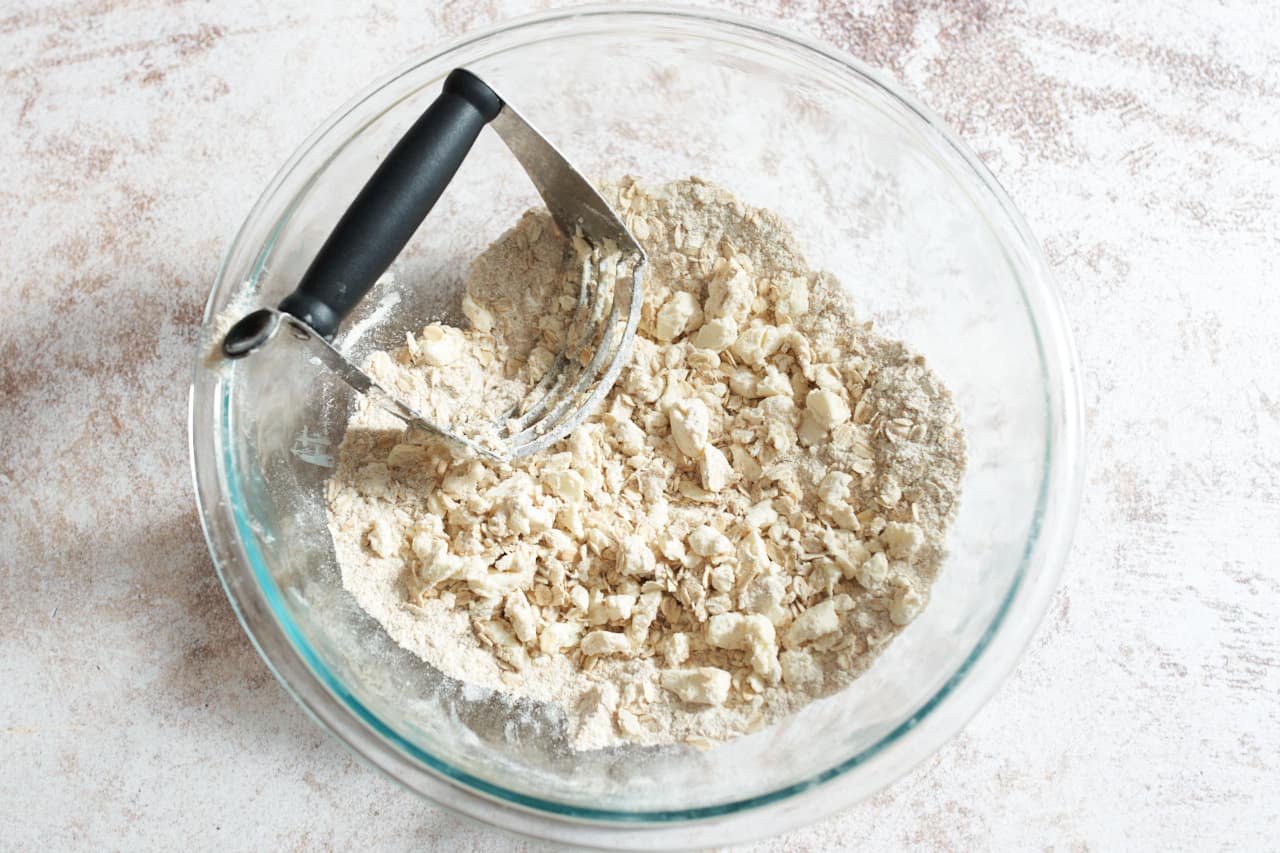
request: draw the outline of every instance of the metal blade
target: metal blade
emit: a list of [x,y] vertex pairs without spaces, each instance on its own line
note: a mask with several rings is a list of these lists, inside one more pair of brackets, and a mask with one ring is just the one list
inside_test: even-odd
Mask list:
[[611,239],[624,254],[643,253],[639,245],[609,205],[584,176],[578,172],[558,150],[504,100],[504,106],[491,125],[527,173],[560,229],[568,237],[572,237],[579,225],[588,241],[597,246]]

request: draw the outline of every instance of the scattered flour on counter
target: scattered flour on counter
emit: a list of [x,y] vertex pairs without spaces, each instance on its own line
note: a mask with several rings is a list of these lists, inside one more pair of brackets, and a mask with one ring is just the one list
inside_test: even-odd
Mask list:
[[[561,706],[573,722],[574,747],[590,750],[620,741],[708,745],[762,728],[851,682],[925,605],[942,559],[946,526],[954,515],[964,463],[964,443],[951,395],[918,355],[856,319],[850,299],[830,274],[810,271],[781,220],[695,178],[649,188],[629,178],[605,191],[648,254],[644,308],[632,360],[596,414],[556,447],[509,464],[464,457],[438,441],[406,432],[396,419],[363,400],[352,415],[328,493],[330,527],[347,589],[396,641],[453,678]],[[463,305],[470,330],[430,325],[395,352],[376,352],[366,365],[375,378],[433,420],[449,423],[516,401],[560,350],[577,287],[578,257],[544,212],[529,212],[473,264]]]

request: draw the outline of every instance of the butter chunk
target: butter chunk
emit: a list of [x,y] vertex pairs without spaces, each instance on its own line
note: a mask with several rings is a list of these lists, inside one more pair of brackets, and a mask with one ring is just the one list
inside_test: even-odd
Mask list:
[[880,538],[890,555],[896,559],[909,560],[915,553],[923,541],[923,534],[920,527],[914,523],[888,522],[881,533]]
[[810,653],[802,650],[789,650],[781,653],[779,659],[782,681],[789,686],[801,688],[806,688],[821,684],[823,677],[821,668]]
[[605,596],[603,600],[603,612],[606,622],[618,622],[630,620],[637,596],[628,594]]
[[767,499],[754,504],[747,512],[744,520],[747,526],[753,529],[767,528],[777,521],[779,516],[771,501]]
[[710,425],[710,414],[706,405],[698,398],[678,401],[668,412],[672,436],[679,450],[686,456],[692,459],[698,458],[707,442]]
[[569,503],[579,504],[585,501],[584,481],[581,475],[571,470],[547,471],[542,478],[543,484],[556,496]]
[[482,464],[477,461],[454,471],[444,478],[441,484],[442,491],[453,496],[462,496],[476,493],[478,485],[483,478],[485,470]]
[[788,376],[770,367],[766,371],[766,375],[757,382],[755,397],[790,396],[793,392],[792,382]]
[[[766,544],[758,529],[753,529],[739,541],[738,550],[739,562],[744,566],[759,569],[764,569],[769,565],[770,561]],[[774,511],[770,525],[777,520],[777,515]]]
[[683,632],[673,632],[666,637],[659,643],[659,649],[669,667],[675,667],[687,660],[690,654],[690,644],[688,634]]
[[419,593],[426,593],[443,582],[466,573],[467,565],[464,559],[450,553],[446,542],[423,533],[419,533],[414,537],[411,546],[419,561],[414,576],[419,588]]
[[718,317],[705,322],[693,337],[692,342],[697,348],[719,352],[730,347],[738,338],[738,326],[733,317]]
[[819,388],[835,392],[839,392],[842,388],[843,384],[839,370],[834,365],[824,364],[815,367],[813,371],[813,382]]
[[554,522],[554,516],[550,510],[533,503],[532,499],[526,495],[519,495],[510,501],[507,507],[508,522],[512,529],[519,533],[527,535],[545,532],[551,528]]
[[646,445],[645,432],[630,419],[617,421],[613,428],[613,436],[618,445],[618,449],[629,458],[638,456],[642,453]]
[[744,367],[736,369],[730,376],[729,385],[731,392],[745,398],[754,398],[759,396],[758,391],[759,380],[754,371]]
[[840,626],[835,601],[826,600],[803,611],[786,631],[785,642],[788,648],[795,648],[838,630]]
[[828,430],[822,424],[811,412],[805,411],[801,418],[801,422],[797,431],[798,440],[804,447],[811,447],[817,445],[825,440],[828,434]]
[[556,622],[544,626],[538,637],[540,651],[545,654],[555,654],[576,644],[582,632],[582,625],[574,622]]
[[705,637],[710,646],[724,649],[739,650],[745,648],[746,640],[746,616],[739,613],[726,613],[713,616],[706,622]]
[[728,460],[722,452],[709,442],[704,448],[699,464],[699,474],[702,487],[711,492],[720,492],[733,480],[733,470]]
[[881,552],[872,555],[860,564],[854,575],[860,585],[867,589],[872,589],[880,585],[888,575],[889,565],[885,554]]
[[671,534],[664,534],[659,539],[659,549],[665,559],[673,563],[681,564],[685,561],[686,555],[686,549],[683,541]]
[[726,701],[731,683],[730,673],[722,669],[704,666],[693,668],[664,670],[660,676],[660,683],[663,688],[673,693],[685,702],[692,704],[721,705]]
[[848,503],[851,495],[852,476],[843,472],[832,470],[827,473],[819,484],[818,489],[818,495],[821,501],[831,507],[838,507]]
[[673,294],[657,313],[655,335],[660,341],[670,342],[681,336],[686,330],[697,326],[701,319],[702,312],[696,297],[690,293],[682,291]]
[[631,645],[625,634],[621,633],[602,630],[597,630],[587,633],[581,640],[580,647],[583,654],[595,656],[609,656],[630,654],[631,650]]
[[712,588],[718,592],[725,593],[731,592],[734,586],[736,580],[736,576],[733,566],[729,563],[723,563],[713,568],[710,573],[710,580]]
[[756,288],[749,274],[738,263],[729,263],[721,268],[708,284],[708,297],[706,305],[706,313],[710,318],[731,317],[740,322],[746,319],[752,308],[756,295]]
[[618,547],[618,570],[625,576],[644,578],[653,577],[656,563],[653,552],[644,537],[637,535],[632,535],[624,538]]
[[783,584],[780,578],[771,576],[757,577],[748,589],[742,594],[741,603],[744,609],[764,616],[777,628],[784,624],[789,618],[788,610],[781,604],[784,594]]
[[523,550],[501,556],[491,567],[485,567],[481,562],[473,560],[467,561],[465,575],[470,591],[483,598],[504,598],[510,591],[525,589],[532,583],[535,569],[535,562],[531,554]]
[[779,324],[795,323],[809,311],[809,290],[808,281],[802,276],[790,276],[778,280],[772,288],[775,302],[774,307],[775,318]]
[[537,619],[530,604],[522,591],[514,590],[506,598],[504,602],[504,614],[509,622],[516,637],[523,643],[528,643],[534,640],[537,634]]
[[733,550],[732,544],[726,536],[709,525],[702,525],[690,532],[688,543],[693,552],[701,557],[708,558],[727,555]]
[[626,632],[631,641],[637,645],[643,644],[653,623],[657,617],[663,594],[658,591],[649,591],[640,595],[633,608],[630,623]]
[[754,672],[763,675],[773,675],[777,669],[777,645],[775,628],[767,617],[757,614],[746,615],[731,612],[712,616],[706,624],[705,637],[709,645],[722,649],[751,652],[751,664]]
[[890,606],[890,617],[894,624],[900,626],[905,626],[916,618],[924,606],[924,600],[912,584],[904,579],[899,582],[897,591]]
[[777,327],[765,324],[752,326],[741,332],[731,348],[733,354],[749,365],[763,365],[766,359],[776,353],[782,342],[782,336]]
[[815,389],[806,396],[806,412],[811,415],[817,425],[827,430],[837,425],[848,421],[851,415],[849,407],[841,396],[831,391],[823,389]]
[[869,548],[854,535],[846,531],[827,531],[823,537],[823,544],[828,554],[839,568],[844,578],[851,579],[855,576],[859,568],[870,555]]
[[460,358],[466,345],[466,341],[460,330],[438,324],[431,324],[423,329],[417,340],[420,361],[431,366],[442,366],[451,364]]
[[845,531],[858,532],[861,528],[861,524],[853,507],[850,503],[829,510],[832,521]]

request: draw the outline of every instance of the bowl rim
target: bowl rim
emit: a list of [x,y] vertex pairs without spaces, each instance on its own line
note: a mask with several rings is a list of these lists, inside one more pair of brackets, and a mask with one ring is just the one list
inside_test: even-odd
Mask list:
[[[1040,246],[1000,184],[957,135],[893,81],[844,52],[769,24],[721,11],[647,4],[622,6],[590,5],[524,16],[465,35],[405,63],[349,99],[302,142],[269,183],[245,219],[224,256],[206,306],[189,397],[188,439],[199,516],[214,565],[239,621],[270,670],[311,717],[366,762],[405,787],[455,811],[513,831],[574,843],[593,843],[602,830],[626,832],[633,842],[651,846],[665,829],[676,844],[694,843],[690,830],[716,820],[717,828],[698,843],[725,843],[765,834],[749,828],[768,811],[776,813],[771,833],[821,817],[895,781],[954,736],[992,695],[1018,662],[1050,602],[1069,549],[1083,487],[1083,413],[1079,365],[1065,312]],[[510,790],[449,765],[406,740],[349,694],[318,658],[282,608],[282,594],[263,565],[238,496],[229,447],[218,453],[215,430],[229,428],[229,399],[221,394],[217,427],[198,419],[208,330],[238,249],[288,178],[341,121],[372,96],[407,74],[500,37],[544,29],[579,19],[605,22],[676,21],[721,36],[733,33],[776,43],[838,67],[841,73],[862,78],[910,112],[968,169],[1017,244],[1002,247],[1020,254],[1015,268],[1032,272],[1018,281],[1041,356],[1048,433],[1040,492],[1021,567],[990,624],[965,661],[920,708],[868,748],[803,781],[770,792],[722,804],[681,810],[645,811],[581,808]],[[881,764],[881,778],[868,789],[849,797],[831,797],[828,783],[858,766]],[[292,203],[273,226],[258,255],[259,268],[293,209]],[[889,773],[882,767],[891,751],[895,760]],[[727,833],[726,819],[735,817],[735,831]],[[998,642],[1004,654],[991,654]]]

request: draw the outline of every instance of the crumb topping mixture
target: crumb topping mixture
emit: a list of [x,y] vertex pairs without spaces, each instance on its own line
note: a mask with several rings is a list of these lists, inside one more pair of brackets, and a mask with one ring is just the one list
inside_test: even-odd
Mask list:
[[[856,319],[850,298],[831,274],[809,270],[790,232],[774,214],[744,205],[722,190],[694,178],[651,188],[627,179],[606,191],[649,256],[643,312],[631,362],[598,412],[555,448],[510,464],[458,457],[445,445],[406,434],[395,420],[363,402],[353,415],[328,492],[331,530],[347,588],[399,643],[455,678],[558,704],[569,714],[575,747],[596,748],[620,740],[705,745],[758,729],[851,682],[925,605],[942,557],[946,526],[954,513],[964,466],[964,444],[951,395],[918,355]],[[463,304],[469,330],[429,325],[397,351],[375,354],[367,367],[375,377],[430,418],[446,423],[496,410],[548,367],[562,344],[577,291],[578,255],[542,212],[529,212],[474,263]]]

